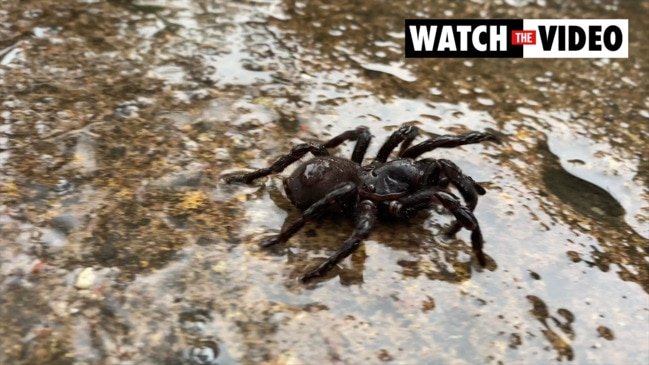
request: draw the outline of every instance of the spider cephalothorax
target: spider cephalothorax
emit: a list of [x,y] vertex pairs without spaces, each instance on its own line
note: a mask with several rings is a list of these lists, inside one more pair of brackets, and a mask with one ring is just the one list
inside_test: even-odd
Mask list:
[[[305,143],[298,145],[270,166],[245,174],[226,177],[228,183],[238,182],[249,183],[258,178],[281,171],[310,152],[315,156],[300,166],[288,177],[284,179],[284,187],[290,202],[303,211],[302,216],[292,224],[284,227],[280,234],[261,243],[261,247],[268,247],[286,241],[308,222],[333,209],[351,211],[357,220],[355,229],[339,250],[316,268],[301,277],[304,281],[324,275],[339,262],[354,252],[371,231],[378,216],[408,217],[418,211],[441,205],[451,212],[457,220],[449,233],[454,234],[463,227],[471,231],[472,248],[480,265],[485,266],[486,260],[482,250],[483,240],[478,222],[473,213],[479,195],[485,194],[485,190],[469,176],[463,174],[459,167],[448,159],[416,159],[423,154],[438,148],[449,148],[486,141],[498,142],[491,133],[473,132],[460,135],[442,135],[411,146],[412,142],[419,133],[417,127],[403,126],[392,134],[380,149],[374,160],[366,165],[361,165],[372,136],[367,128],[362,126],[342,133],[323,144],[315,143]],[[351,159],[330,156],[328,150],[346,141],[357,141]],[[398,145],[402,145],[397,160],[387,161],[388,157]],[[449,190],[450,184],[462,195],[463,202]]]

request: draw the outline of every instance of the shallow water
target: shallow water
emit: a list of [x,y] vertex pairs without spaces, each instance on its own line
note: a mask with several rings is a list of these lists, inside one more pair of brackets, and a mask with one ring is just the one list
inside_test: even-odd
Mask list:
[[[83,1],[72,3],[40,0],[4,3],[0,18],[0,264],[0,364],[308,364],[312,363],[485,364],[645,364],[649,361],[649,167],[644,140],[649,137],[649,50],[644,38],[648,2],[608,2],[486,1],[429,3],[246,1],[238,3],[206,1]],[[405,222],[381,222],[360,250],[315,285],[300,285],[296,278],[335,250],[354,228],[351,219],[331,217],[309,224],[289,242],[267,251],[256,246],[300,214],[284,198],[279,175],[245,186],[228,186],[219,179],[226,173],[264,167],[300,141],[324,140],[361,124],[370,127],[374,138],[367,157],[374,156],[383,141],[403,122],[417,126],[429,136],[478,130],[495,132],[502,141],[433,152],[429,156],[450,159],[489,190],[475,209],[486,240],[487,268],[480,268],[472,257],[468,232],[463,230],[453,239],[443,236],[453,217],[439,209]],[[403,59],[403,18],[442,17],[465,18],[629,18],[630,58],[621,60]],[[347,144],[335,152],[348,157],[354,146]]]

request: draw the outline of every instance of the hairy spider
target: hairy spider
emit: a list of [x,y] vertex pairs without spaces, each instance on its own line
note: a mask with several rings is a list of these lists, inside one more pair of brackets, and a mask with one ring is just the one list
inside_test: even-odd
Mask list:
[[[285,225],[278,235],[261,243],[262,248],[285,242],[308,222],[317,218],[327,211],[338,210],[351,212],[356,218],[355,229],[339,250],[332,255],[316,268],[306,273],[301,279],[305,281],[322,276],[357,249],[373,228],[378,215],[406,218],[420,210],[427,209],[440,204],[454,215],[456,219],[448,234],[455,234],[463,227],[471,231],[472,248],[480,266],[486,266],[486,260],[482,250],[483,239],[478,222],[473,213],[479,197],[487,192],[470,177],[463,174],[459,167],[448,159],[416,159],[424,153],[439,148],[451,148],[486,141],[499,142],[491,133],[473,132],[460,135],[442,135],[411,146],[420,131],[415,127],[406,125],[395,131],[385,142],[372,162],[362,166],[363,159],[372,137],[367,127],[362,126],[345,132],[324,143],[303,143],[296,146],[287,154],[282,156],[269,167],[244,174],[225,177],[227,183],[250,183],[254,180],[281,171],[310,152],[315,156],[297,168],[283,183],[287,196],[293,205],[304,212],[292,225]],[[357,141],[350,159],[331,156],[327,149],[336,147],[346,141]],[[387,161],[388,157],[400,143],[401,147],[397,160]],[[448,189],[450,185],[454,186],[463,198],[465,204]]]

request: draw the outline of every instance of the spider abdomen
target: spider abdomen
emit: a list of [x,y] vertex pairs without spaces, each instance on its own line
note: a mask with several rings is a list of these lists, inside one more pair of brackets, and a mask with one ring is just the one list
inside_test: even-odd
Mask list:
[[360,179],[359,172],[360,166],[353,161],[343,158],[331,156],[324,156],[311,159],[300,166],[288,177],[284,179],[283,183],[288,199],[299,209],[304,210],[319,200],[325,197],[331,191],[333,187],[349,182],[359,185]]

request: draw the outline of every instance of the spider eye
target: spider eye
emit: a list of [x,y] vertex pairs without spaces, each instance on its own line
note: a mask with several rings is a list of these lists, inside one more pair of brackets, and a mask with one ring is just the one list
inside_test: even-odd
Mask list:
[[372,184],[367,184],[364,186],[364,190],[368,192],[374,193],[375,191],[375,186]]

